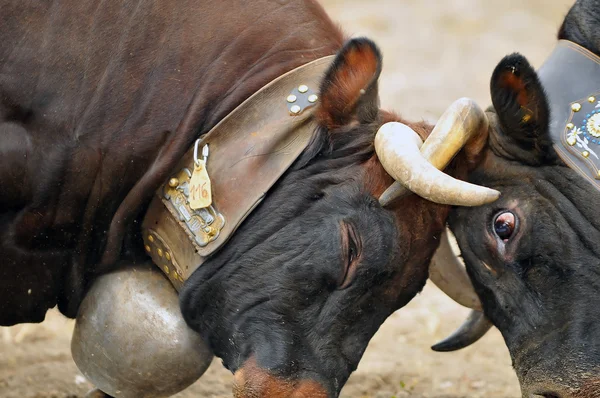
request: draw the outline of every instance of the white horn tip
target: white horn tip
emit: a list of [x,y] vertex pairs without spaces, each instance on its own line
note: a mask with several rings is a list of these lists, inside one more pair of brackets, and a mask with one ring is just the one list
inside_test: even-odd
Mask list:
[[493,189],[480,186],[474,186],[480,189],[477,195],[473,195],[469,198],[465,198],[465,200],[460,202],[455,205],[459,206],[469,206],[474,207],[492,203],[499,199],[501,193],[498,191]]

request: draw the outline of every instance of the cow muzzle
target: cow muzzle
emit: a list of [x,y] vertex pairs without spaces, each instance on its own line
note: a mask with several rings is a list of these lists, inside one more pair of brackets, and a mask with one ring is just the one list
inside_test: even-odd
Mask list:
[[[543,375],[535,368],[533,378],[529,373],[520,378],[522,393],[523,398],[595,398],[600,397],[600,380],[596,375],[597,371],[580,371],[577,365],[570,364],[566,367],[560,364],[556,364],[552,369],[543,369]],[[518,368],[517,373],[521,376],[521,372]],[[560,376],[556,375],[557,371],[560,371]]]
[[281,378],[270,374],[267,370],[260,368],[253,357],[246,361],[242,368],[235,372],[233,390],[233,396],[236,398],[256,398],[261,397],[284,398],[328,398],[332,396],[324,386],[319,382],[309,379],[304,379],[298,380]]

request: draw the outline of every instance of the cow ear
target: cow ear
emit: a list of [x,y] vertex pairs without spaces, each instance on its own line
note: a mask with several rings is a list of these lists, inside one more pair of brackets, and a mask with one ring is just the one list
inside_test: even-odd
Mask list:
[[322,81],[320,89],[320,105],[316,115],[320,122],[330,130],[346,125],[352,122],[367,123],[374,121],[377,117],[379,107],[378,98],[378,79],[381,72],[382,58],[380,51],[372,41],[363,38],[349,40],[338,53]]
[[549,124],[549,108],[546,95],[536,73],[524,56],[515,53],[502,59],[495,69],[490,84],[492,102],[498,116],[501,131],[496,131],[498,140],[496,144],[502,147],[500,152],[523,161],[536,164],[542,162],[551,151],[551,142],[548,130]]

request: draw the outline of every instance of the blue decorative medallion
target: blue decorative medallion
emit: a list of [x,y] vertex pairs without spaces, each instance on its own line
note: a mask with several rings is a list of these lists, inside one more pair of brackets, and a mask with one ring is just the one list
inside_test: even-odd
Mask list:
[[589,167],[596,179],[600,180],[600,92],[584,99],[570,104],[571,109],[571,113],[565,128],[563,136],[563,144],[568,148],[569,152],[575,155],[583,161]]

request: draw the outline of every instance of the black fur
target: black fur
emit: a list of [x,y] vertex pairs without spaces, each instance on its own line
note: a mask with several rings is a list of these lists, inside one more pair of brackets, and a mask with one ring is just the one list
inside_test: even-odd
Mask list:
[[598,0],[580,0],[575,3],[566,16],[560,29],[557,38],[572,41],[597,54],[600,54],[600,31],[597,26],[600,26],[600,14],[598,10],[600,3]]
[[[288,367],[302,364],[307,377],[317,374],[324,375],[342,384],[357,364],[368,340],[392,310],[391,305],[380,301],[373,286],[385,285],[395,271],[400,254],[392,249],[397,236],[393,218],[367,193],[362,191],[354,179],[347,180],[348,173],[341,170],[353,170],[372,155],[372,138],[364,135],[363,126],[345,136],[334,139],[331,151],[321,151],[313,161],[303,167],[304,159],[278,183],[269,197],[249,218],[219,255],[196,271],[186,284],[182,294],[182,312],[190,325],[203,334],[215,352],[230,370],[236,371],[252,353],[257,354],[259,364],[284,376],[299,370]],[[351,223],[360,234],[364,250],[359,272],[351,286],[343,290],[337,290],[340,276],[344,269],[343,254],[341,250],[341,223]],[[319,147],[327,147],[325,133],[312,145]],[[392,251],[380,251],[377,247],[389,247]],[[279,342],[280,348],[272,349],[273,342]],[[317,363],[320,369],[311,368]]]
[[[200,333],[228,369],[234,372],[253,356],[261,368],[283,378],[292,376],[319,381],[328,388],[331,395],[336,395],[358,363],[370,339],[385,319],[394,311],[408,302],[423,286],[425,279],[411,283],[411,289],[393,288],[409,257],[399,247],[401,227],[392,212],[381,207],[376,199],[365,188],[364,163],[375,155],[373,143],[377,128],[381,123],[377,113],[371,117],[331,130],[321,127],[310,146],[273,188],[263,203],[255,210],[221,251],[195,271],[185,284],[180,296],[182,312],[189,325]],[[345,225],[352,225],[360,241],[360,262],[350,285],[341,289],[340,283],[346,268],[346,253],[342,243]],[[351,66],[344,63],[345,52],[354,50],[356,43],[350,42],[340,53],[325,78],[325,87],[334,75]],[[348,113],[356,115],[368,115],[376,104],[361,99]],[[376,49],[373,43],[361,40],[358,44]],[[329,91],[326,86],[320,98],[326,102]],[[369,89],[376,93],[374,81]]]

